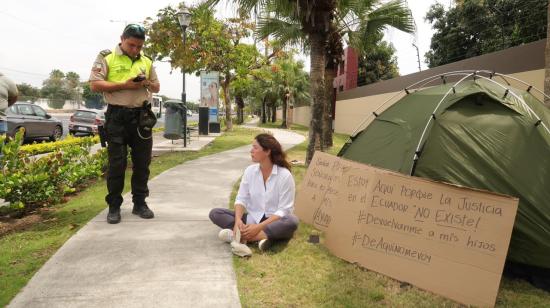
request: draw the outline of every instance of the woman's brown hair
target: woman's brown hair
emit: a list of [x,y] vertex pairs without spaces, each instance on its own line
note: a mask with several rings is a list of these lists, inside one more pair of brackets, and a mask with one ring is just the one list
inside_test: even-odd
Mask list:
[[282,149],[280,143],[270,134],[263,133],[256,136],[255,139],[258,143],[263,149],[264,151],[271,150],[270,154],[270,158],[272,163],[285,168],[291,171],[291,166],[287,159],[286,153]]

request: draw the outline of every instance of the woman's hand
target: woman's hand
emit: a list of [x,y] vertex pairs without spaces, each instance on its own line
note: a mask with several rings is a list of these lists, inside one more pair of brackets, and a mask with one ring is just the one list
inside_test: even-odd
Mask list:
[[263,225],[259,224],[247,224],[249,225],[244,225],[244,227],[245,228],[241,229],[241,236],[246,240],[252,240],[259,232],[263,230]]
[[242,234],[243,228],[244,230],[245,225],[242,221],[241,219],[236,219],[235,222],[234,226],[233,233],[234,238],[236,238],[236,233],[238,229],[241,231],[241,242],[243,238]]

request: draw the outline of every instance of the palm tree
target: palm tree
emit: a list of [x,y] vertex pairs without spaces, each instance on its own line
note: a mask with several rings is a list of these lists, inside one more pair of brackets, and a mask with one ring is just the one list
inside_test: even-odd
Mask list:
[[303,62],[299,61],[297,66],[294,67],[295,72],[292,87],[290,93],[289,101],[292,105],[291,106],[303,105],[305,101],[308,103],[312,100],[309,92],[310,85],[309,80],[309,76],[303,69]]
[[[346,1],[339,1],[334,11],[334,18],[330,19],[327,32],[324,54],[325,59],[324,76],[324,100],[320,111],[312,108],[312,125],[315,119],[322,121],[320,146],[321,150],[326,146],[332,146],[331,114],[333,93],[333,81],[336,76],[336,69],[343,54],[343,37],[348,36],[348,43],[362,54],[366,54],[385,28],[392,27],[409,33],[414,31],[414,22],[405,1],[401,0],[395,0],[384,3],[380,0],[350,0]],[[269,17],[260,18],[257,31],[260,37],[273,36],[283,44],[288,45],[299,45],[307,49],[312,49],[311,41],[308,37],[308,33],[302,30],[302,21],[296,18],[295,14],[284,15],[285,11],[280,12],[276,11],[278,7],[268,5],[267,10],[276,13],[274,17]],[[306,162],[312,158],[314,146],[311,135],[317,131],[310,124],[310,142]],[[317,79],[314,75],[312,57],[312,82]],[[312,107],[317,106],[314,101]]]
[[290,104],[292,102],[298,97],[302,99],[309,97],[306,88],[308,84],[307,74],[303,71],[304,65],[302,61],[295,62],[290,55],[290,57],[282,58],[275,62],[277,69],[273,71],[275,84],[278,88],[279,98],[282,102],[282,121],[281,128],[288,128],[287,119],[287,111]]
[[[315,149],[325,150],[322,140],[322,125],[323,109],[325,101],[324,81],[325,59],[325,50],[328,39],[329,29],[335,14],[338,1],[332,0],[318,0],[314,1],[304,0],[266,0],[262,1],[256,0],[233,0],[239,7],[240,11],[249,12],[253,11],[258,12],[260,16],[266,12],[273,12],[276,19],[278,16],[289,17],[300,22],[302,32],[306,35],[310,53],[310,91],[312,99],[312,115],[310,125],[308,152],[306,163],[309,163],[313,155]],[[210,0],[209,4],[215,4],[221,0]]]
[[[327,69],[326,79],[330,86],[326,88],[328,98],[334,94],[332,84],[337,72],[336,69],[343,55],[342,36],[347,35],[349,39],[349,44],[362,55],[368,54],[375,46],[379,37],[383,36],[383,31],[389,27],[392,27],[407,33],[412,33],[415,31],[414,20],[405,0],[395,0],[384,3],[380,0],[368,0],[358,1],[340,2],[338,18],[338,24],[335,28],[335,32],[331,35],[331,42],[328,46],[333,49],[327,51]],[[326,141],[332,146],[332,130],[330,129],[332,119],[330,117],[332,99],[327,102],[327,112],[324,123],[327,128],[325,132]]]
[[268,119],[273,122],[273,115],[272,111],[278,99],[278,94],[276,85],[274,81],[274,74],[271,72],[272,66],[266,64],[257,69],[250,71],[252,82],[248,88],[248,95],[253,97],[253,99],[260,102],[261,110],[261,123],[266,123]]

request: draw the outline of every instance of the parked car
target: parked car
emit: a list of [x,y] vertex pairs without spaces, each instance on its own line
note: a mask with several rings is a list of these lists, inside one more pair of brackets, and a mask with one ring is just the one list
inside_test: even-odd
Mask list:
[[52,141],[59,140],[63,134],[63,127],[62,122],[48,114],[44,109],[31,103],[17,102],[6,110],[6,114],[8,125],[7,135],[13,137],[21,127],[25,128],[24,138],[29,139],[43,137],[47,137]]
[[81,133],[90,135],[94,135],[98,133],[98,126],[103,125],[105,121],[105,116],[103,111],[99,110],[78,110],[70,117],[69,126],[69,133],[72,134]]

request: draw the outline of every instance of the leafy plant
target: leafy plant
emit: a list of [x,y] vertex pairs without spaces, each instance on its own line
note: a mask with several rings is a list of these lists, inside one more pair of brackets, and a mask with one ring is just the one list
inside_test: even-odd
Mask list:
[[37,158],[30,155],[35,150],[27,151],[21,150],[21,144],[25,130],[20,130],[13,139],[4,144],[2,151],[3,155],[0,159],[0,164],[2,175],[0,182],[0,197],[10,202],[11,206],[7,211],[16,216],[21,216],[35,208],[55,204],[61,201],[64,195],[75,191],[88,180],[100,176],[104,171],[106,163],[106,154],[103,149],[93,155],[89,154],[91,146],[95,143],[95,138],[79,138],[78,142],[69,141],[63,146],[55,148],[50,154]]
[[40,143],[35,143],[21,146],[19,149],[21,151],[28,154],[33,155],[51,152],[68,147],[77,146],[81,144],[88,144],[91,140],[92,144],[99,143],[99,136],[87,137],[77,137],[69,136],[62,140],[54,142]]

